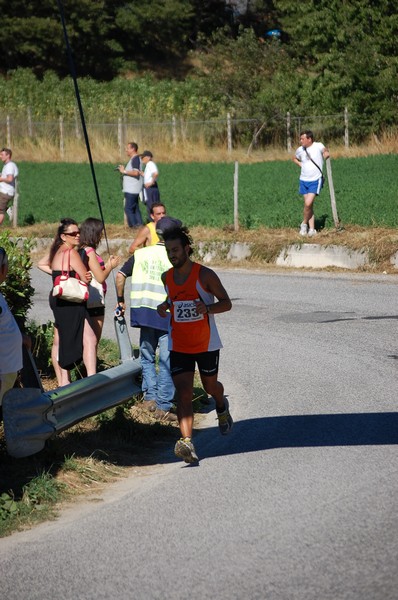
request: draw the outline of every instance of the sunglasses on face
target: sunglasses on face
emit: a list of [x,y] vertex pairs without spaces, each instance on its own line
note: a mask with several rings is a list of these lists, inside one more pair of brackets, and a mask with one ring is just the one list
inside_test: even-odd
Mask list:
[[70,236],[75,237],[81,234],[80,233],[79,231],[75,231],[73,232],[65,232],[65,235],[69,235]]

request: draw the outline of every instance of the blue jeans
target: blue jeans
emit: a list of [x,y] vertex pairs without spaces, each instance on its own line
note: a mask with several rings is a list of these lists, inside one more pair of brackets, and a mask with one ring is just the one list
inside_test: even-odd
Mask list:
[[124,193],[125,201],[125,213],[127,218],[128,226],[131,227],[138,226],[143,224],[142,217],[139,208],[139,194],[128,193],[126,192]]
[[[170,372],[168,341],[168,333],[163,331],[149,327],[141,327],[140,336],[140,351],[143,379],[142,388],[145,400],[156,400],[157,408],[167,411],[170,410],[174,396],[175,389]],[[156,371],[156,349],[159,348],[159,357],[158,374]]]

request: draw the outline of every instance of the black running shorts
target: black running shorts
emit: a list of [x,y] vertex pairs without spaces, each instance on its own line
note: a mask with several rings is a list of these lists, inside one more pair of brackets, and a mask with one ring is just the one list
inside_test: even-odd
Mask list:
[[219,358],[220,350],[206,352],[193,354],[182,353],[173,351],[170,352],[170,367],[171,375],[174,376],[186,372],[195,372],[195,364],[197,364],[200,374],[204,376],[212,376],[218,374]]

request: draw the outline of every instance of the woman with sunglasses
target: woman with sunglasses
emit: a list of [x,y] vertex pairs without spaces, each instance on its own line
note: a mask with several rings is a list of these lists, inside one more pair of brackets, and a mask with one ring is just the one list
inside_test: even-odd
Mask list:
[[[103,234],[104,228],[103,222],[99,219],[90,217],[81,223],[80,228],[80,246],[79,253],[86,268],[91,271],[93,277],[98,283],[102,284],[104,295],[105,296],[107,289],[106,281],[112,270],[120,264],[122,260],[121,256],[110,255],[109,259],[105,262],[97,252],[97,248],[100,243]],[[105,306],[88,308],[92,327],[96,335],[98,345],[101,338],[104,321],[105,310]]]
[[[91,325],[86,303],[73,303],[53,296],[51,290],[50,297],[50,306],[54,313],[55,327],[54,341],[52,351],[52,359],[59,386],[70,384],[70,369],[83,359],[88,376],[96,373],[96,337]],[[53,283],[69,263],[69,275],[75,277],[76,273],[82,281],[89,282],[91,275],[83,263],[77,250],[80,242],[80,232],[76,221],[64,217],[61,221],[48,255],[39,261],[38,266],[41,270],[52,275]]]

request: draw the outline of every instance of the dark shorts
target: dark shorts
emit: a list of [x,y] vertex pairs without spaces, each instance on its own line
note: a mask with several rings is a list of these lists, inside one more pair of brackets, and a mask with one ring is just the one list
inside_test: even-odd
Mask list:
[[90,316],[96,317],[105,315],[105,307],[103,306],[101,307],[88,308],[87,310]]
[[170,354],[170,367],[171,375],[175,376],[185,372],[195,372],[195,364],[197,364],[200,374],[204,376],[212,376],[218,374],[219,360],[219,356],[220,350],[212,351],[194,354],[190,354],[171,351]]
[[13,200],[13,196],[10,196],[1,192],[0,193],[0,214],[5,214],[6,211],[8,206]]

